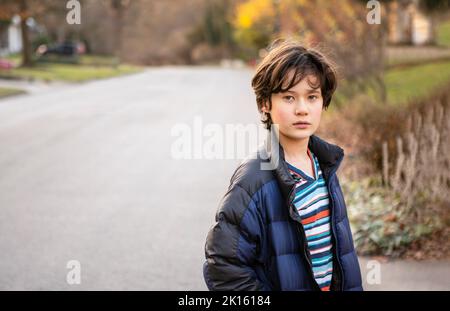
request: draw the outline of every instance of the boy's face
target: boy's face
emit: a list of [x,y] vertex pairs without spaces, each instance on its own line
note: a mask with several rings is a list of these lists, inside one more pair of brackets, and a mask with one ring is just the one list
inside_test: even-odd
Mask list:
[[[323,100],[320,87],[316,89],[311,88],[307,82],[308,78],[312,85],[316,85],[317,79],[314,75],[308,75],[286,92],[273,94],[271,98],[272,106],[270,111],[263,107],[263,112],[269,112],[274,123],[279,125],[280,136],[284,136],[289,139],[302,140],[314,134],[320,123],[323,104]],[[307,125],[301,125],[297,122],[307,122]],[[294,74],[291,70],[289,78]]]

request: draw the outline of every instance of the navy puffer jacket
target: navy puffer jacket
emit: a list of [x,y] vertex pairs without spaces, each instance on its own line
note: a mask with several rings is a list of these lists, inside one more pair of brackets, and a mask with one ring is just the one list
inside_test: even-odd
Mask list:
[[[210,230],[207,237],[205,248],[206,261],[203,267],[203,272],[206,283],[210,290],[319,290],[313,276],[301,223],[295,220],[291,203],[294,195],[295,183],[287,168],[282,147],[278,142],[274,140],[279,147],[278,152],[270,151],[270,138],[264,147],[260,148],[256,155],[243,161],[232,176],[229,188],[220,203],[216,216],[216,223]],[[362,290],[361,275],[357,256],[355,251],[344,199],[339,183],[336,172],[344,156],[343,150],[338,146],[328,143],[313,134],[309,139],[309,148],[317,157],[329,191],[334,258],[331,290]],[[278,153],[278,164],[274,170],[262,170],[260,164],[271,159]]]

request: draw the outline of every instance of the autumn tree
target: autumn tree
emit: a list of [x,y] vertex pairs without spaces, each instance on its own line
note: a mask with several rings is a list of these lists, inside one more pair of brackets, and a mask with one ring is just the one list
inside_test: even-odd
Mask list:
[[291,37],[299,40],[306,45],[320,48],[336,62],[342,75],[351,87],[347,89],[352,92],[359,92],[369,88],[373,89],[378,96],[380,101],[385,101],[386,93],[383,81],[385,40],[385,25],[369,24],[366,19],[369,10],[356,0],[342,0],[338,1],[320,0],[309,1],[303,0],[248,0],[237,6],[234,22],[236,39],[242,46],[251,48],[255,55],[264,48],[273,40],[280,37]]

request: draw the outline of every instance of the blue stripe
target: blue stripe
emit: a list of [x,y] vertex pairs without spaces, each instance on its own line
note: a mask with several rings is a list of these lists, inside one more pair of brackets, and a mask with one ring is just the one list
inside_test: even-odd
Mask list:
[[324,283],[320,285],[318,285],[322,288],[328,286],[331,284],[331,281],[328,281]]
[[322,273],[331,268],[332,268],[332,263],[329,263],[329,264],[313,269],[314,271],[314,273]]
[[332,258],[330,255],[325,256],[312,259],[312,263],[317,267],[317,266],[321,266],[325,264],[325,262],[326,262]]
[[332,274],[332,271],[327,272],[326,274],[322,275],[314,276],[316,280],[318,280],[320,283],[320,279],[326,278],[328,276]]
[[325,241],[322,243],[312,245],[309,243],[308,242],[308,247],[311,251],[326,247],[326,246],[331,245],[330,240],[326,241]]
[[[313,246],[319,244],[325,243],[326,242],[330,242],[331,240],[331,236],[327,236],[327,237],[315,239],[310,239],[312,240],[308,241],[308,245],[312,245]],[[319,243],[319,240],[323,240],[321,241]]]
[[328,205],[324,205],[322,206],[321,206],[317,209],[314,210],[307,214],[303,215],[302,216],[303,219],[305,219],[317,214],[325,210],[328,210]]
[[329,233],[331,232],[327,231],[325,232],[314,236],[308,237],[307,238],[308,244],[311,240],[312,241],[318,240],[318,239],[331,234]]
[[[326,188],[324,181],[323,183],[317,182],[319,183],[306,183],[299,187],[295,190],[296,192],[295,197],[293,201],[295,203],[297,203],[301,198],[306,196],[312,193],[318,189]],[[304,186],[307,185],[307,187]]]
[[332,254],[331,250],[325,250],[325,251],[315,254],[310,255],[311,259],[323,258],[324,257],[328,256],[332,256]]
[[[324,192],[315,191],[317,192],[314,192],[310,195],[309,196],[305,196],[303,201],[307,201],[310,203],[306,204],[305,203],[305,202],[301,203],[299,202],[303,200],[299,200],[298,204],[294,204],[298,210],[304,210],[308,208],[316,203],[320,201],[324,201],[328,200],[328,192],[322,191]],[[311,199],[311,197],[317,196],[320,195],[319,197],[312,201],[310,201]]]

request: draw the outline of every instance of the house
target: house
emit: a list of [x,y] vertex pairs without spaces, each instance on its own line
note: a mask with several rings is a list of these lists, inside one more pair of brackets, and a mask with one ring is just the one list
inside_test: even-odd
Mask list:
[[388,16],[388,40],[390,44],[407,44],[418,45],[433,44],[435,41],[434,25],[432,17],[424,12],[419,7],[419,0],[396,0],[387,4],[388,8],[387,12]]
[[8,55],[8,54],[21,52],[22,48],[22,39],[20,22],[20,18],[18,15],[14,15],[12,18],[8,18],[8,16],[5,16],[0,13],[0,56]]

